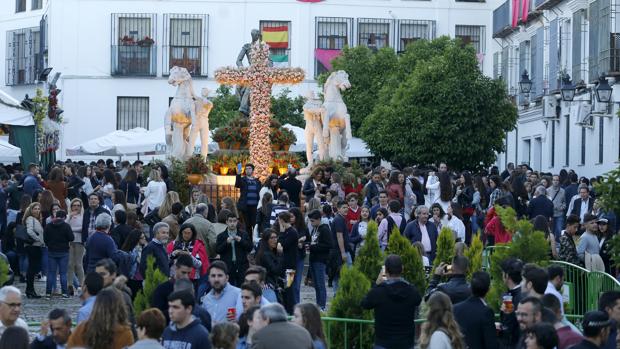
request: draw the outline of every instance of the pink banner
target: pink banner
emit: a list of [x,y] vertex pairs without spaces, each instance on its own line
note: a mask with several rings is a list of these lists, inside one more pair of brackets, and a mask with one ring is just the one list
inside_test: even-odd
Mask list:
[[529,11],[529,4],[530,0],[522,0],[522,20],[525,24],[527,22]]
[[328,70],[332,69],[331,61],[335,58],[341,55],[341,50],[321,49],[315,49],[315,56],[318,61]]
[[512,0],[512,27],[515,28],[517,27],[518,23],[518,19],[520,10],[519,5],[519,0]]

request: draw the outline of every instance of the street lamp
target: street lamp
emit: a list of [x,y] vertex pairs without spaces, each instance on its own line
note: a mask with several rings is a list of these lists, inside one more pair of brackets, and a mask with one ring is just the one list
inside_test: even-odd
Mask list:
[[569,74],[564,74],[562,78],[562,86],[560,92],[561,92],[562,100],[565,101],[570,102],[574,100],[575,93],[576,89],[576,87],[572,82]]
[[521,80],[519,82],[520,92],[524,94],[529,94],[531,90],[532,84],[532,82],[529,77],[527,70],[524,70],[521,76]]
[[599,80],[598,84],[595,88],[596,95],[597,99],[598,102],[607,103],[611,102],[611,97],[613,89],[612,88],[607,81],[604,75],[599,76]]

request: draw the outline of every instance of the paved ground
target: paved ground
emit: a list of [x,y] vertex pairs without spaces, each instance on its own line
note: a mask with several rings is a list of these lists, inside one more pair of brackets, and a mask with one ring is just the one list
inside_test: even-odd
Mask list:
[[[81,304],[80,299],[76,296],[67,299],[63,299],[59,296],[53,297],[50,301],[44,298],[38,299],[27,299],[24,294],[22,313],[22,317],[26,322],[30,323],[34,322],[38,323],[45,319],[48,313],[53,309],[58,307],[67,309],[74,319]],[[315,302],[315,292],[314,288],[302,285],[302,290],[301,294],[302,302]],[[45,283],[40,281],[35,281],[35,287],[37,292],[40,296],[45,294]],[[333,288],[327,288],[328,298],[329,303],[333,297]],[[24,292],[25,290],[25,283],[17,283],[15,286],[19,288]],[[38,332],[38,326],[31,326],[31,332]],[[61,285],[58,282],[58,287]]]

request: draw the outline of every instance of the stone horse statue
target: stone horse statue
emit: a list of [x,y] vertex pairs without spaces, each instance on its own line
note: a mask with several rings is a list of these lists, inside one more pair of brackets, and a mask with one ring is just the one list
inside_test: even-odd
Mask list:
[[168,156],[176,158],[180,160],[185,160],[190,157],[193,152],[193,145],[189,145],[189,140],[192,121],[196,120],[196,106],[194,101],[198,99],[195,94],[193,89],[191,77],[186,68],[174,66],[170,71],[168,83],[177,87],[176,93],[170,104],[165,116],[164,122],[167,150]]
[[328,155],[330,159],[347,161],[346,152],[348,142],[352,137],[352,133],[349,114],[346,106],[341,96],[341,92],[351,87],[348,74],[343,69],[335,72],[331,73],[324,85],[324,97],[322,121],[323,125],[322,130],[324,142],[328,148]]

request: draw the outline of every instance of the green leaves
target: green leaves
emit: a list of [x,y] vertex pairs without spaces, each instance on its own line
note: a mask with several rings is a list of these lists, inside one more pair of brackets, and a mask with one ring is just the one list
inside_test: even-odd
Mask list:
[[378,226],[376,222],[370,221],[368,224],[364,245],[360,248],[359,253],[355,260],[355,265],[367,278],[371,283],[375,281],[384,263],[384,255],[380,248],[378,238]]
[[421,294],[425,293],[426,287],[426,278],[421,256],[417,248],[412,245],[408,238],[402,235],[398,229],[395,226],[389,238],[386,255],[393,254],[401,257],[403,265],[403,273],[402,277],[410,283],[414,285]]
[[150,307],[153,294],[156,288],[162,283],[168,280],[168,277],[163,274],[160,270],[155,268],[155,258],[152,256],[147,256],[147,267],[145,273],[143,285],[143,289],[139,291],[133,303],[134,311],[137,317],[143,311]]

